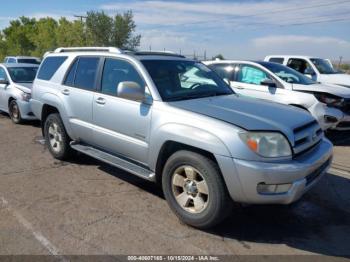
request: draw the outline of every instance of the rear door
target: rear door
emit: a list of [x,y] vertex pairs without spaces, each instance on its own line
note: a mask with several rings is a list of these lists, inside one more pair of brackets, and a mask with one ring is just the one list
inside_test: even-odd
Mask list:
[[61,91],[63,99],[71,127],[77,139],[90,144],[93,142],[92,127],[93,123],[92,112],[92,107],[94,95],[96,88],[98,70],[99,68],[100,58],[92,56],[80,56],[82,57],[77,57],[70,67],[65,78]]
[[127,81],[135,82],[142,86],[146,85],[141,75],[136,69],[133,64],[126,60],[114,58],[105,58],[100,84],[100,92],[94,95],[93,104],[93,121],[95,126],[94,131],[94,143],[100,147],[113,153],[121,155],[141,163],[147,163],[149,134],[151,118],[151,105],[142,102],[125,99],[117,96],[117,90],[119,83]]

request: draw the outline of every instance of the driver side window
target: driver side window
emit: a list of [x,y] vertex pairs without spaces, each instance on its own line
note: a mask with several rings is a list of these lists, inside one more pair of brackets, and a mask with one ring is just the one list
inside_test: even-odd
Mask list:
[[237,82],[247,83],[248,84],[261,85],[261,83],[263,80],[270,79],[268,75],[262,70],[256,67],[249,65],[242,65],[241,64],[240,69],[237,73]]

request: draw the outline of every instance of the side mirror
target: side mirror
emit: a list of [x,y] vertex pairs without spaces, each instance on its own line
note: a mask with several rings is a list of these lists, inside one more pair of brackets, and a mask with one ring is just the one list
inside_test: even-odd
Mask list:
[[8,85],[9,83],[10,82],[6,79],[2,78],[0,78],[0,84],[4,85]]
[[118,84],[117,91],[117,96],[123,98],[136,101],[143,101],[145,97],[145,86],[141,87],[138,83],[129,81],[125,81]]
[[276,84],[273,80],[269,79],[265,79],[259,83],[262,84],[260,85],[271,87],[276,88]]

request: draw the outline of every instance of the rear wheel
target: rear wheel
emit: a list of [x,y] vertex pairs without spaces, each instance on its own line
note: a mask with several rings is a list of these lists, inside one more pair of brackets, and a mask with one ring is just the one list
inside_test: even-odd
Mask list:
[[162,185],[165,197],[174,213],[184,222],[192,226],[199,228],[209,228],[219,223],[228,215],[231,208],[232,201],[230,198],[218,167],[214,161],[198,153],[187,151],[178,151],[171,156],[166,163],[163,173]]
[[62,121],[58,113],[54,113],[49,115],[46,119],[44,125],[44,132],[46,144],[50,152],[55,158],[60,160],[64,160],[70,157],[72,152],[70,145],[70,139],[66,131]]
[[12,100],[9,105],[9,114],[11,119],[13,123],[18,124],[22,123],[23,122],[19,108],[18,104],[17,104],[16,100]]

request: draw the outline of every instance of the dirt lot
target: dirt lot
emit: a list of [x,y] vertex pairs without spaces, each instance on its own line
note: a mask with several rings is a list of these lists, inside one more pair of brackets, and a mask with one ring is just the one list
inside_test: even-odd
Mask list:
[[41,132],[37,122],[15,127],[6,115],[0,115],[0,254],[168,254],[307,254],[311,253],[343,257],[350,254],[350,133],[333,133],[329,136],[335,144],[335,158],[333,167],[320,183],[300,201],[290,206],[251,206],[235,209],[225,223],[209,231],[200,231],[181,224],[168,207],[158,187],[122,171],[81,155],[70,162],[55,161],[40,142]]

